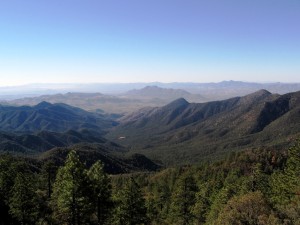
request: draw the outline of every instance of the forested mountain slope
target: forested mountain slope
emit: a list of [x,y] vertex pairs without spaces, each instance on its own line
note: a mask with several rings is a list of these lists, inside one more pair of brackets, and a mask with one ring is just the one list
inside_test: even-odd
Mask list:
[[22,106],[18,107],[10,106],[0,106],[0,131],[17,132],[32,132],[43,131],[64,132],[71,129],[73,130],[90,129],[95,131],[100,132],[117,124],[110,118],[100,114],[92,113],[64,104],[53,104],[46,102],[42,102],[37,105],[31,107],[29,106]]
[[265,145],[272,146],[277,146],[286,142],[291,138],[296,137],[300,132],[300,92],[296,92],[283,95],[274,95],[265,90],[261,90],[252,94],[242,97],[231,98],[227,100],[204,103],[189,103],[183,99],[179,99],[163,107],[144,109],[120,119],[120,125],[116,127],[109,133],[107,137],[125,145],[129,146],[138,152],[142,152],[150,156],[167,161],[172,161],[178,163],[197,161],[204,158],[212,158],[217,157],[229,151],[233,151]]
[[87,130],[79,131],[81,132],[71,130],[61,133],[45,131],[41,131],[33,134],[19,134],[3,132],[0,132],[0,152],[7,152],[21,154],[37,154],[51,149],[57,147],[65,147],[73,145],[79,143],[98,143],[108,147],[117,151],[125,151],[125,149],[118,145],[105,139],[97,133],[94,133]]
[[38,158],[43,161],[54,161],[58,166],[62,165],[68,152],[75,149],[89,165],[97,160],[103,161],[107,172],[112,173],[121,173],[147,170],[155,170],[160,167],[141,154],[133,154],[125,156],[128,151],[127,149],[104,138],[103,135],[107,130],[118,123],[108,116],[100,114],[88,112],[81,109],[60,103],[54,104],[43,102],[33,107],[25,106],[16,107],[10,106],[0,106],[0,153],[6,153],[34,159]]

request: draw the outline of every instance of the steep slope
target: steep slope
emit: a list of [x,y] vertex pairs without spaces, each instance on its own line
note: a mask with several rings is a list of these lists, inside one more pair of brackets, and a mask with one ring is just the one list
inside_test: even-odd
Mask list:
[[110,118],[100,114],[92,113],[64,104],[53,104],[45,102],[42,102],[37,105],[32,107],[26,106],[15,107],[11,106],[0,106],[0,130],[10,132],[34,132],[46,130],[47,131],[60,132],[64,132],[71,129],[75,130],[88,129],[97,131],[102,132],[107,129],[117,124]]
[[[166,161],[183,162],[197,161],[201,158],[207,158],[216,157],[229,151],[238,150],[263,145],[278,145],[290,138],[293,138],[300,133],[299,106],[300,92],[297,92],[284,95],[273,95],[267,91],[262,90],[243,97],[238,97],[222,101],[194,104],[190,104],[182,99],[177,100],[161,108],[150,109],[139,114],[131,115],[126,117],[121,120],[121,124],[112,131],[107,137],[131,147],[134,151],[144,153],[154,158]],[[293,121],[293,125],[289,123]],[[276,137],[280,134],[280,138]]]
[[[151,140],[155,139],[158,143],[170,133],[180,131],[180,129],[185,128],[190,134],[198,126],[202,126],[201,130],[205,130],[203,128],[207,128],[207,132],[216,126],[222,129],[237,129],[246,124],[244,123],[250,120],[253,124],[259,112],[258,107],[266,101],[275,97],[265,90],[260,91],[244,97],[238,97],[222,101],[218,101],[198,104],[194,103],[189,103],[183,99],[178,99],[163,107],[159,108],[149,109],[143,112],[140,111],[134,114],[125,117],[120,120],[120,125],[110,132],[109,137],[126,136],[126,139],[121,140],[126,143],[135,142],[143,144],[146,142],[138,140],[141,137],[146,136],[145,141],[149,140],[153,144]],[[247,131],[251,129],[251,125],[248,125]],[[219,125],[223,122],[222,126]]]

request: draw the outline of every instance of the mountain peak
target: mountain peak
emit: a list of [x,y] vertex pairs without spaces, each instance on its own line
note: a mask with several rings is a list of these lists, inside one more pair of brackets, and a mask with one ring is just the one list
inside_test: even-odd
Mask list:
[[157,86],[153,85],[151,86],[146,86],[140,90],[153,90],[164,89]]
[[143,96],[144,97],[163,98],[171,98],[175,99],[179,97],[182,97],[190,95],[190,93],[186,91],[181,89],[165,88],[160,87],[153,85],[151,86],[145,86],[144,88],[140,89],[135,89],[127,92],[127,95],[138,95],[137,97]]
[[257,104],[261,101],[265,101],[267,99],[271,96],[272,96],[272,93],[264,89],[262,89],[253,93],[246,95],[241,98],[241,103],[246,104]]
[[265,89],[260,89],[262,90],[259,90],[253,93],[253,94],[260,95],[271,95],[271,92],[270,92]]
[[177,99],[173,101],[164,107],[172,108],[175,108],[188,105],[190,103],[183,98],[178,98],[180,99]]
[[253,93],[249,94],[243,97],[246,98],[253,98],[257,99],[258,98],[262,98],[266,97],[270,95],[271,95],[273,94],[268,91],[264,89],[260,89],[262,90],[259,90]]
[[52,104],[48,102],[44,101],[41,102],[34,107],[38,109],[46,108],[52,106]]

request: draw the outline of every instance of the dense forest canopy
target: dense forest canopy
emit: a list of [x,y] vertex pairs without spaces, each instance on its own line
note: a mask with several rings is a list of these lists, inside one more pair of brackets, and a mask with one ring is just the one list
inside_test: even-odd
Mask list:
[[30,160],[9,155],[1,155],[0,162],[0,225],[17,224],[70,224],[74,225],[85,224],[154,224],[183,224],[291,224],[300,224],[300,141],[296,141],[287,151],[257,150],[251,150],[238,153],[232,153],[222,160],[198,165],[177,167],[164,169],[158,172],[138,173],[119,175],[109,175],[105,173],[103,163],[98,161],[89,168],[81,161],[74,150],[70,151],[63,166],[57,167],[51,160],[39,165]]

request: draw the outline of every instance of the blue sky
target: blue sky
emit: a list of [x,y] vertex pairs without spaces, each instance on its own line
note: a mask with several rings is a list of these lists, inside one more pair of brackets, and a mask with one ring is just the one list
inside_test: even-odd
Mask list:
[[118,82],[216,82],[224,80],[236,80],[262,82],[276,81],[285,82],[300,82],[300,0],[253,0],[249,1],[233,0],[119,0],[53,0],[49,1],[33,0],[1,0],[0,5],[0,86],[33,83],[63,83]]

